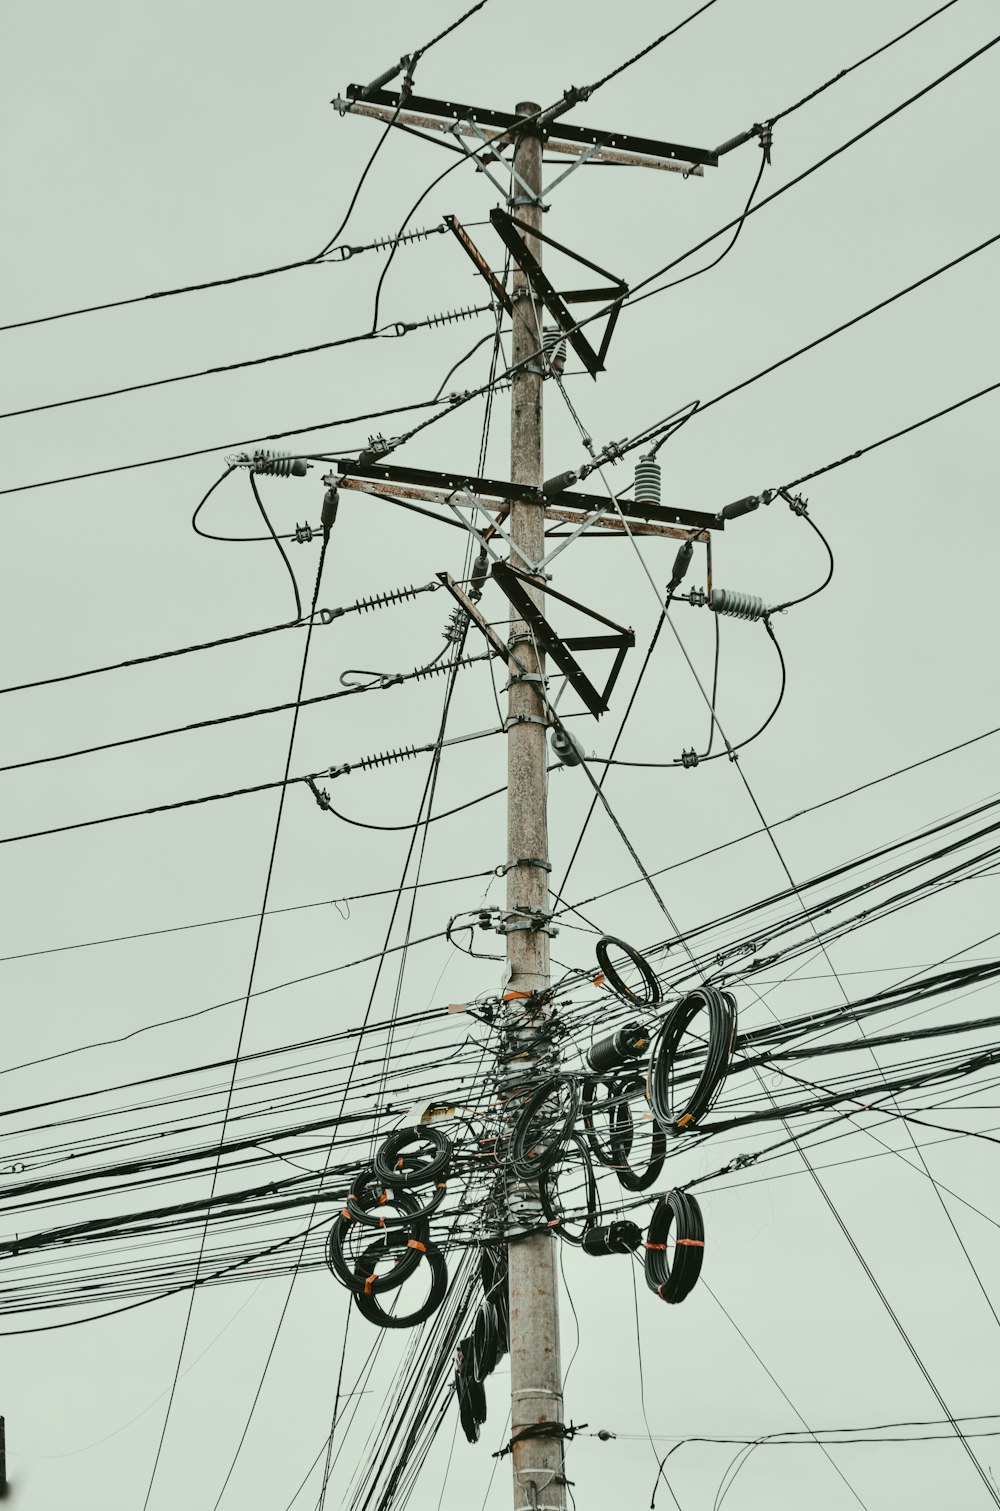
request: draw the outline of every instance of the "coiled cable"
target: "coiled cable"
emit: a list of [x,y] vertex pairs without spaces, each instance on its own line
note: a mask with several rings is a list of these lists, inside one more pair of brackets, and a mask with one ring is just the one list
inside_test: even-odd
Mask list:
[[[680,1191],[672,1191],[658,1202],[651,1218],[645,1245],[646,1255],[645,1271],[647,1284],[663,1301],[672,1304],[680,1303],[690,1294],[700,1274],[704,1251],[704,1223],[699,1205],[692,1195]],[[673,1240],[672,1259],[668,1258],[671,1229]]]
[[[732,995],[710,987],[701,987],[681,998],[667,1016],[654,1043],[649,1076],[649,1097],[655,1117],[665,1133],[676,1134],[695,1125],[708,1111],[718,1094],[728,1069],[736,1032],[736,1004]],[[700,1013],[707,1015],[707,1038],[699,1040],[705,1056],[701,1070],[684,1074],[684,1080],[696,1079],[694,1088],[683,1105],[678,1105],[675,1078],[681,1042]]]
[[[602,972],[612,989],[626,1001],[640,1006],[653,1007],[663,1001],[659,980],[649,963],[641,954],[626,942],[613,936],[603,936],[596,945],[596,956]],[[627,984],[620,972],[611,962],[609,949],[613,946],[624,953],[638,971],[642,989],[642,993]]]

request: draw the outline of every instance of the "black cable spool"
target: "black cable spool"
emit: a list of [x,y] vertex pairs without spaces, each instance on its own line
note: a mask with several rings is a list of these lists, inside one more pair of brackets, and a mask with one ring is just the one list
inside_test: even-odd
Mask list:
[[[693,1288],[700,1274],[704,1251],[704,1225],[700,1208],[695,1198],[687,1192],[674,1191],[659,1200],[651,1218],[646,1243],[646,1264],[645,1269],[647,1285],[666,1303],[676,1304],[684,1300]],[[667,1245],[673,1228],[673,1261],[668,1259]]]
[[485,1390],[481,1382],[475,1379],[472,1367],[473,1339],[467,1336],[457,1344],[456,1387],[459,1405],[460,1421],[467,1440],[471,1443],[478,1442],[480,1426],[487,1420],[487,1407]]
[[[417,1198],[402,1187],[386,1190],[373,1167],[366,1167],[355,1179],[347,1195],[346,1209],[351,1219],[365,1226],[384,1230],[409,1227],[414,1221],[427,1221],[442,1203],[446,1190],[445,1182],[438,1182],[435,1191],[426,1204],[421,1206]],[[392,1207],[397,1209],[397,1215],[392,1214]]]
[[[736,1003],[731,994],[706,986],[689,993],[677,1002],[665,1019],[653,1047],[649,1080],[649,1097],[655,1116],[666,1133],[676,1134],[698,1122],[711,1107],[720,1090],[728,1070],[736,1033]],[[694,1088],[681,1108],[674,1106],[672,1083],[680,1045],[691,1024],[700,1012],[706,1012],[708,1023],[708,1037],[704,1065],[696,1075]]]
[[484,1299],[477,1311],[471,1341],[471,1367],[473,1378],[481,1384],[495,1368],[501,1355],[499,1343],[499,1325],[496,1307],[489,1301]]
[[[596,958],[603,974],[614,991],[625,1000],[639,1006],[653,1007],[661,1004],[662,996],[659,980],[649,963],[641,954],[626,942],[614,936],[602,936],[596,946]],[[642,988],[641,994],[627,984],[620,972],[610,961],[610,947],[614,947],[626,955],[638,972]]]
[[389,1135],[376,1153],[373,1162],[375,1174],[388,1186],[394,1188],[414,1188],[441,1180],[447,1171],[453,1152],[451,1141],[438,1129],[420,1124],[402,1128]]
[[598,1073],[607,1073],[628,1062],[642,1057],[649,1045],[651,1036],[646,1026],[638,1022],[630,1022],[612,1034],[592,1044],[587,1056],[587,1063],[592,1070]]
[[[409,1246],[410,1232],[397,1230],[385,1234],[374,1244],[369,1244],[365,1252],[377,1247],[381,1252],[374,1254],[371,1272],[356,1276],[354,1265],[344,1253],[343,1236],[353,1221],[341,1215],[328,1232],[325,1250],[327,1264],[334,1276],[351,1291],[365,1290],[366,1283],[371,1293],[384,1293],[399,1287],[419,1266],[421,1253]],[[393,1258],[394,1267],[388,1274],[376,1275],[374,1267],[380,1258]],[[425,1241],[427,1232],[422,1232],[421,1242]]]
[[641,1229],[633,1221],[621,1219],[607,1225],[590,1227],[584,1234],[582,1240],[583,1252],[594,1257],[600,1257],[609,1254],[626,1254],[635,1252],[642,1241]]
[[[575,1245],[581,1245],[586,1230],[592,1226],[598,1215],[598,1198],[597,1185],[587,1143],[579,1134],[574,1133],[560,1151],[560,1158],[548,1169],[542,1173],[539,1182],[539,1196],[543,1212],[550,1227],[554,1229],[563,1240]],[[584,1174],[586,1210],[581,1220],[582,1226],[578,1233],[568,1224],[555,1190],[559,1173],[567,1167],[569,1153],[574,1147],[580,1154]]]
[[520,1115],[510,1137],[507,1162],[512,1173],[524,1179],[534,1180],[557,1161],[563,1144],[575,1121],[580,1108],[580,1089],[575,1078],[570,1076],[556,1076],[542,1083],[529,1098]]
[[627,1092],[641,1090],[644,1086],[644,1078],[638,1077],[622,1088],[621,1096],[611,1113],[610,1146],[615,1157],[613,1168],[620,1183],[626,1190],[639,1191],[648,1189],[658,1178],[662,1170],[666,1154],[666,1136],[660,1124],[653,1117],[649,1158],[644,1170],[638,1171],[629,1163],[634,1142],[635,1126]]
[[352,1289],[353,1298],[365,1319],[382,1328],[398,1329],[416,1326],[431,1316],[441,1304],[447,1291],[448,1278],[444,1255],[432,1244],[410,1239],[409,1243],[419,1259],[426,1258],[430,1271],[431,1281],[428,1295],[420,1307],[408,1314],[387,1313],[382,1308],[373,1284],[367,1284],[373,1275],[379,1252],[384,1252],[382,1241],[378,1240],[365,1249],[354,1266],[355,1281],[360,1283],[360,1289],[355,1285]]

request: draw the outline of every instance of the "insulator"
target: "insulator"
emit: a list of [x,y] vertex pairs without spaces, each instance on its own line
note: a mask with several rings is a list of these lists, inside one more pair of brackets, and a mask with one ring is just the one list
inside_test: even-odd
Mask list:
[[[364,758],[354,764],[353,768],[349,766],[338,769],[345,774],[352,769],[361,770],[391,764],[413,758],[419,753],[416,747],[402,747]],[[331,768],[331,775],[336,774]]]
[[587,1056],[587,1061],[591,1069],[598,1073],[609,1071],[629,1060],[640,1058],[649,1046],[650,1036],[646,1026],[637,1022],[632,1022],[592,1045]]
[[435,227],[420,229],[397,236],[393,236],[379,239],[370,244],[370,248],[379,251],[387,250],[406,243],[422,240],[428,238],[432,235],[442,232],[445,228],[439,225]]
[[720,518],[729,521],[754,511],[759,508],[761,501],[761,496],[747,496],[725,506],[719,513]]
[[557,475],[542,483],[542,493],[547,498],[555,497],[564,491],[578,480],[579,474],[575,471],[570,470]]
[[689,568],[693,554],[693,543],[690,539],[683,542],[678,551],[674,561],[671,579],[668,585],[668,592],[673,592],[681,583]]
[[479,313],[483,312],[482,307],[473,306],[455,310],[429,317],[425,320],[416,323],[430,328],[457,322],[470,318]]
[[301,477],[305,476],[311,464],[303,458],[293,457],[287,452],[264,450],[254,452],[251,459],[251,470],[257,474],[265,474],[286,477],[292,476]]
[[564,369],[567,353],[567,341],[561,330],[556,327],[546,327],[543,332],[543,348],[548,364],[554,373],[561,375]]
[[578,766],[584,758],[582,746],[575,736],[568,730],[558,728],[553,730],[551,737],[551,747],[558,760],[565,766]]
[[714,612],[748,621],[755,621],[764,617],[769,611],[761,597],[736,590],[713,588],[709,596],[709,606]]
[[583,1252],[598,1258],[607,1254],[625,1254],[634,1252],[639,1246],[642,1240],[641,1230],[635,1223],[628,1220],[617,1220],[606,1226],[600,1226],[589,1229],[583,1234],[582,1243]]
[[338,507],[338,491],[336,487],[331,487],[326,492],[324,496],[321,515],[321,524],[324,532],[328,533],[336,519]]
[[652,455],[640,459],[635,468],[635,501],[639,503],[659,505],[661,498],[661,467]]
[[414,598],[426,589],[411,586],[390,591],[364,599],[357,600],[350,611],[368,611],[383,607]]

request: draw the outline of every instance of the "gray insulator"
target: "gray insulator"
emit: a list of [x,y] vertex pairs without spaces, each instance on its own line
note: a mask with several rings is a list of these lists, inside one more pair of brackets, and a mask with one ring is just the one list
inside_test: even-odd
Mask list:
[[549,327],[543,331],[543,347],[548,363],[556,374],[561,374],[564,370],[567,352],[567,341],[559,328]]
[[635,502],[640,503],[658,505],[661,499],[661,469],[659,464],[651,455],[640,459],[635,468]]
[[736,590],[717,588],[713,588],[709,597],[709,606],[714,612],[744,620],[753,621],[762,619],[769,611],[761,597]]
[[253,452],[251,466],[254,473],[286,477],[291,476],[302,477],[306,475],[311,464],[303,458],[292,457],[289,453],[270,450]]
[[575,766],[580,764],[584,757],[583,747],[573,734],[567,730],[556,728],[551,735],[551,744],[553,752],[561,763],[567,766]]

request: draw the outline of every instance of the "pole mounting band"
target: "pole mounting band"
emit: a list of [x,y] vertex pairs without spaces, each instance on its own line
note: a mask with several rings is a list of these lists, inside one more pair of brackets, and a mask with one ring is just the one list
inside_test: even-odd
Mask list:
[[504,731],[508,732],[514,727],[528,723],[540,725],[546,729],[549,722],[547,718],[539,715],[521,713],[507,716],[504,721]]
[[552,872],[552,864],[548,860],[532,857],[509,859],[505,864],[497,866],[495,875],[502,876],[511,870],[521,866],[534,867],[548,872]]

